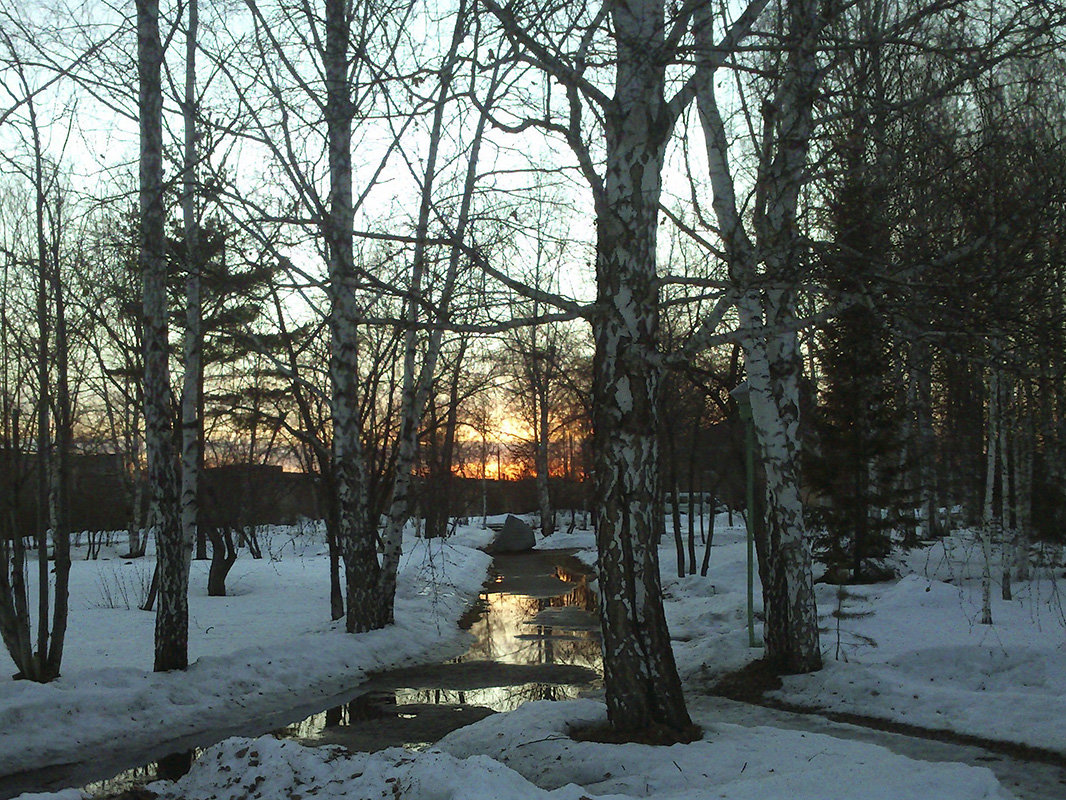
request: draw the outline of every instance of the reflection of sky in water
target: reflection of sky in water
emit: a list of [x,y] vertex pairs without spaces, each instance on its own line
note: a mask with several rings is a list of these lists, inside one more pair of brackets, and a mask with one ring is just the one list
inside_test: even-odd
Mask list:
[[[577,699],[585,686],[533,683],[514,686],[491,687],[466,690],[438,689],[399,689],[387,692],[377,692],[361,696],[348,704],[321,712],[283,729],[277,734],[312,741],[329,729],[366,723],[377,719],[414,718],[416,714],[405,712],[403,706],[480,706],[498,712],[513,711],[525,702],[541,700],[560,700]],[[413,742],[404,742],[404,746],[413,746]]]
[[[560,555],[558,559],[570,560],[574,567],[548,565],[544,574],[524,577],[533,581],[522,586],[532,594],[523,594],[517,583],[514,591],[490,591],[497,586],[511,586],[511,576],[498,579],[480,596],[476,612],[466,616],[472,641],[467,652],[453,663],[477,668],[476,662],[493,662],[506,665],[551,665],[582,667],[601,674],[602,663],[595,593],[587,586],[588,571],[569,557]],[[505,713],[529,701],[574,699],[590,687],[586,684],[529,683],[461,689],[403,687],[404,675],[384,673],[373,680],[377,685],[390,687],[366,693],[346,704],[314,715],[277,733],[314,742],[344,729],[377,728],[383,739],[379,746],[403,743],[408,748],[426,745],[410,738],[385,742],[384,728],[424,715],[431,706],[448,716],[453,707],[455,720],[449,730],[475,720],[463,717],[473,706]]]
[[513,686],[484,688],[464,691],[435,689],[423,690],[400,689],[395,692],[396,701],[399,705],[422,704],[473,705],[489,708],[498,712],[513,711],[525,702],[540,700],[559,700],[576,699],[580,694],[582,688],[575,685],[559,685],[535,683]]
[[81,787],[80,791],[91,797],[111,797],[156,780],[158,776],[155,763],[123,771],[114,777],[106,780],[92,782]]
[[[602,663],[598,633],[598,624],[594,615],[595,597],[582,580],[568,594],[551,598],[540,598],[502,593],[491,593],[482,596],[485,610],[469,629],[475,639],[468,651],[459,661],[489,660],[517,664],[564,664],[581,666],[600,671]],[[583,620],[562,623],[554,627],[530,623],[543,610],[572,607],[590,611]],[[563,626],[574,624],[581,626],[576,628]]]
[[[595,595],[587,586],[588,570],[570,556],[541,551],[529,558],[546,559],[544,574],[523,575],[512,585],[512,576],[498,578],[494,586],[514,586],[515,592],[493,591],[482,593],[477,610],[466,617],[473,642],[457,663],[492,662],[509,665],[553,665],[580,667],[603,673]],[[574,699],[590,687],[586,684],[526,683],[461,690],[437,688],[392,688],[362,694],[344,705],[315,714],[275,732],[279,736],[297,738],[309,743],[346,743],[343,736],[331,740],[331,733],[362,730],[376,738],[372,744],[361,741],[351,743],[369,750],[401,744],[414,748],[425,747],[454,728],[477,721],[491,711],[508,712],[529,701]],[[115,797],[122,792],[155,780],[168,765],[163,762],[125,771],[111,779],[88,784],[81,790],[91,797]],[[438,720],[423,728],[401,732],[385,732],[384,728],[423,716],[428,707],[436,708]],[[187,765],[196,750],[169,757]],[[434,724],[432,741],[420,741]],[[447,729],[439,729],[443,717],[449,717]],[[550,575],[552,561],[561,562]]]
[[189,765],[203,752],[201,748],[194,749],[171,755],[157,762],[125,770],[111,778],[86,784],[80,787],[79,791],[89,798],[115,798],[138,797],[137,790],[147,784],[160,779],[176,779],[188,771]]

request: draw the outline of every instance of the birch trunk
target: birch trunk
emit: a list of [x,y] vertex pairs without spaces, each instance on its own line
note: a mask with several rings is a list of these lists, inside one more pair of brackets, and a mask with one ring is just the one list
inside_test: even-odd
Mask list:
[[[779,336],[776,345],[772,333],[754,337],[745,350],[753,420],[765,478],[766,509],[765,526],[767,566],[765,572],[768,583],[764,588],[766,658],[785,672],[810,672],[821,668],[821,658],[810,543],[807,537],[800,494],[799,381],[800,359],[795,334]],[[762,324],[761,309],[750,295],[741,302],[741,324],[758,331]]]
[[188,664],[188,581],[192,542],[184,538],[179,519],[168,357],[168,332],[162,155],[162,108],[161,67],[163,55],[159,32],[159,9],[158,0],[137,0],[140,145],[140,206],[139,259],[142,278],[143,308],[144,388],[146,444],[151,505],[150,520],[155,533],[158,564],[159,588],[155,633],[155,671],[185,669]]
[[[48,299],[48,262],[44,220],[46,199],[43,189],[43,174],[42,155],[38,144],[35,151],[36,200],[35,213],[37,248],[37,290],[36,305],[38,332],[37,351],[37,374],[38,384],[36,445],[37,467],[37,517],[38,623],[35,652],[31,663],[22,666],[25,677],[37,681],[46,681],[44,662],[48,649],[49,631],[49,583],[48,534],[50,526],[51,460],[52,438],[50,415],[51,399],[49,366],[50,360],[50,333]],[[32,126],[36,141],[37,126],[34,119]],[[31,114],[34,107],[31,100],[29,108]]]
[[51,640],[43,672],[51,679],[59,676],[62,660],[69,606],[69,577],[71,565],[70,548],[70,457],[72,446],[72,416],[69,381],[69,347],[65,295],[60,273],[60,233],[62,229],[62,200],[56,199],[51,260],[52,264],[51,278],[56,320],[55,326],[56,338],[55,362],[56,366],[56,404],[54,468],[52,494],[52,514],[53,563],[55,587]]
[[127,466],[129,470],[131,509],[127,532],[131,558],[145,557],[147,545],[147,526],[143,511],[144,507],[145,483],[142,479],[137,461],[138,455],[141,451],[141,436],[139,430],[139,421],[133,413],[130,422],[132,429],[127,458]]
[[[3,491],[0,495],[0,592],[0,635],[13,661],[21,672],[21,664],[28,663],[32,655],[29,619],[25,585],[22,579],[25,562],[24,541],[21,535],[19,516],[22,463],[17,454],[21,451],[18,405],[12,395],[9,380],[10,347],[1,347],[0,352],[0,369],[3,439],[1,448]],[[10,335],[8,312],[10,274],[13,270],[14,255],[9,253],[4,263],[2,294],[0,298],[0,342],[8,343]]]
[[937,505],[935,457],[935,445],[936,439],[932,422],[932,370],[928,345],[923,344],[918,347],[919,358],[918,371],[917,420],[920,467],[918,473],[920,483],[919,492],[924,513],[921,525],[921,535],[928,541],[934,534],[941,533],[936,527]]
[[384,539],[387,553],[401,545],[403,528],[410,517],[412,476],[418,456],[418,433],[431,388],[442,339],[440,330],[430,332],[421,371],[417,370],[418,344],[418,311],[422,298],[422,285],[426,264],[427,239],[437,171],[437,164],[447,98],[451,90],[454,65],[453,56],[461,38],[462,10],[453,33],[449,55],[445,60],[431,124],[412,259],[410,285],[405,302],[404,365],[403,370],[400,413],[401,418],[392,495]]
[[[32,665],[33,654],[28,591],[24,578],[26,566],[25,542],[19,517],[21,485],[25,467],[18,455],[23,445],[20,431],[18,407],[9,392],[5,390],[5,433],[10,433],[5,439],[8,470],[6,474],[11,482],[10,493],[5,499],[5,535],[0,542],[0,554],[3,558],[0,571],[0,634],[19,672],[16,677],[25,675],[24,665]],[[6,309],[3,319],[6,335],[7,319]],[[4,370],[5,385],[8,372]]]
[[[682,534],[680,515],[679,486],[677,471],[676,435],[673,425],[669,425],[668,430],[664,438],[669,447],[666,482],[672,501],[670,511],[671,522],[675,545],[677,577],[682,578],[686,573],[686,564],[684,540]],[[689,512],[691,517],[693,488],[690,482],[689,489]]]
[[326,115],[330,185],[326,231],[329,261],[329,310],[331,407],[333,432],[331,468],[339,548],[345,567],[346,630],[352,633],[381,628],[392,621],[392,605],[379,590],[380,567],[376,550],[376,525],[369,519],[366,476],[357,403],[358,379],[357,326],[359,315],[355,283],[351,149],[353,111],[348,73],[348,46],[351,34],[348,3],[343,0],[325,1],[325,49]]
[[[67,492],[70,439],[70,410],[67,371],[67,347],[64,298],[59,276],[59,235],[62,223],[62,201],[57,197],[51,222],[52,241],[50,248],[46,230],[48,197],[44,155],[34,100],[22,71],[21,63],[16,66],[25,92],[34,159],[35,225],[37,252],[38,377],[37,480],[38,623],[35,649],[17,664],[25,678],[45,683],[58,676],[66,625],[70,560],[70,538],[67,529]],[[50,290],[55,310],[55,353],[50,352],[49,295]],[[55,577],[55,604],[50,603],[52,590],[49,572],[49,534],[53,544],[52,560]],[[29,641],[30,621],[27,608],[21,623],[25,625],[27,645]],[[56,367],[56,384],[53,390],[50,367],[54,359]],[[53,435],[50,410],[53,402],[56,410]]]
[[[403,386],[401,398],[401,424],[392,497],[385,530],[382,592],[391,599],[395,595],[396,578],[402,543],[402,532],[411,514],[411,490],[412,476],[418,456],[418,426],[424,414],[441,348],[443,329],[439,327],[430,332],[422,367],[416,380],[415,373],[417,350],[416,324],[433,190],[446,99],[451,90],[456,54],[466,30],[465,4],[460,3],[451,46],[442,71],[440,92],[434,112],[426,171],[423,187],[412,267],[412,282],[405,312],[409,327],[405,334]],[[492,106],[491,93],[484,112],[480,115],[471,144],[458,217],[453,235],[458,243],[466,236],[476,181],[481,145],[487,121],[487,108]],[[450,253],[445,285],[439,306],[438,321],[443,321],[449,311],[450,299],[461,260],[461,250],[455,246]],[[493,78],[494,92],[496,74]]]
[[538,376],[535,380],[536,387],[534,392],[538,411],[536,423],[535,450],[535,481],[537,493],[541,532],[543,536],[551,536],[555,530],[555,516],[550,497],[549,474],[549,448],[550,430],[548,386],[548,371],[552,368],[545,357],[544,362],[538,367],[534,361],[534,369],[538,371]]
[[488,456],[487,432],[483,426],[481,434],[481,510],[482,521],[481,528],[488,528],[487,518],[488,498],[487,470]]
[[[19,410],[9,382],[9,350],[2,348],[0,354],[2,359],[3,401],[3,473],[4,485],[0,506],[4,517],[0,520],[0,635],[18,671],[14,677],[31,677],[34,664],[29,594],[26,584],[26,545],[19,515],[22,482],[27,478],[27,463],[18,456],[23,447],[19,424]],[[10,254],[4,262],[2,307],[0,305],[0,331],[3,335],[3,341],[10,341],[11,326],[7,313],[9,283],[14,264],[14,256]]]
[[658,396],[661,370],[658,354],[658,289],[655,252],[663,154],[671,126],[664,100],[664,67],[646,53],[662,40],[662,1],[639,0],[612,7],[618,54],[614,100],[606,117],[606,170],[602,196],[597,197],[597,310],[592,325],[595,342],[593,401],[596,524],[607,710],[611,725],[620,733],[665,729],[678,739],[690,739],[694,734],[681,690],[662,604],[657,547],[662,520],[655,517],[658,468]]
[[[1035,430],[1031,398],[1027,397],[1025,405],[1025,425],[1023,431],[1020,424],[1014,440],[1015,446],[1013,462],[1014,477],[1013,482],[1015,488],[1014,505],[1017,539],[1014,555],[1015,577],[1022,582],[1030,579],[1029,551],[1030,547],[1033,469],[1033,454],[1035,447]],[[1018,406],[1022,407],[1020,395]]]
[[184,148],[182,203],[186,277],[185,324],[183,347],[184,370],[181,400],[182,440],[180,510],[182,535],[188,542],[196,542],[198,537],[199,486],[202,462],[202,427],[200,398],[202,382],[202,349],[203,343],[199,240],[199,230],[196,212],[196,84],[195,61],[198,20],[198,0],[189,0],[186,51],[185,93],[183,106]]
[[[1009,380],[1001,381],[1000,392],[1000,421],[998,433],[998,448],[1000,467],[1000,507],[999,514],[1001,533],[1000,553],[1001,595],[1002,600],[1012,600],[1011,570],[1016,559],[1015,546],[1015,529],[1010,520],[1012,487],[1008,445],[1008,429],[1013,421],[1013,417],[1008,400],[1012,393]],[[1016,437],[1016,431],[1012,429],[1010,439],[1011,444]]]
[[999,439],[998,427],[1000,423],[999,396],[999,379],[998,370],[993,366],[989,379],[988,398],[988,412],[985,485],[982,515],[981,545],[982,549],[982,611],[981,624],[991,625],[993,621],[991,610],[992,561],[992,543],[998,531],[994,505],[994,493],[998,455],[997,450]]
[[907,368],[907,397],[908,411],[903,435],[906,445],[901,456],[901,474],[905,476],[903,485],[909,506],[918,508],[917,518],[912,525],[909,513],[903,541],[905,547],[917,546],[919,539],[930,540],[936,531],[935,476],[933,467],[935,438],[932,428],[930,358],[928,344],[914,341],[910,347]]
[[[816,55],[817,38],[824,24],[819,0],[798,0],[788,5],[787,57],[774,102],[765,109],[763,150],[759,165],[760,202],[755,224],[755,242],[745,231],[736,198],[729,158],[728,140],[715,95],[714,74],[720,51],[711,37],[713,29],[711,9],[703,7],[696,13],[694,31],[700,57],[697,74],[699,114],[706,142],[715,211],[734,283],[741,294],[738,306],[755,432],[760,448],[766,488],[765,542],[760,545],[760,573],[764,581],[766,658],[786,672],[808,672],[821,668],[817,612],[813,588],[812,558],[800,497],[799,381],[802,367],[795,328],[795,296],[788,277],[800,274],[798,260],[804,255],[797,234],[798,195],[803,185],[812,126],[813,104],[820,78]],[[763,289],[758,285],[769,278],[781,288]],[[759,5],[748,9],[757,14]]]

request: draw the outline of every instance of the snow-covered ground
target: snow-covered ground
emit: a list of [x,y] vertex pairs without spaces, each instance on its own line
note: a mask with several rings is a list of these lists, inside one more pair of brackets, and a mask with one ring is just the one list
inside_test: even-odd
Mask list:
[[[1066,631],[1062,603],[1066,586],[1057,583],[1062,569],[1040,568],[1032,581],[1014,584],[1012,601],[1001,600],[998,582],[992,587],[992,625],[981,625],[981,550],[972,532],[963,532],[902,558],[903,577],[897,581],[865,587],[846,587],[846,597],[838,599],[836,587],[819,586],[818,603],[827,630],[822,634],[827,667],[815,675],[787,677],[779,696],[792,702],[1037,747],[1066,754]],[[1001,570],[995,561],[992,573],[998,579]]]
[[[275,560],[239,560],[229,581],[233,598],[205,598],[203,573],[193,577],[191,656],[197,660],[184,676],[150,673],[152,615],[130,609],[99,607],[109,571],[144,568],[119,562],[77,562],[64,677],[52,685],[0,684],[0,774],[93,754],[95,749],[228,724],[235,713],[251,716],[281,704],[302,705],[354,685],[364,671],[438,654],[455,641],[455,621],[483,578],[488,558],[469,547],[484,541],[486,534],[469,528],[446,544],[408,541],[394,629],[351,637],[327,622],[326,561],[320,538],[274,535]],[[567,725],[603,718],[603,705],[589,701],[536,703],[456,731],[427,753],[390,750],[371,755],[307,748],[290,741],[230,739],[208,750],[179,784],[154,783],[152,788],[171,798],[325,797],[350,798],[635,798],[936,798],[944,800],[1009,797],[987,768],[909,760],[882,747],[801,731],[731,725],[696,716],[706,735],[699,742],[667,748],[575,742],[566,735]],[[994,626],[979,626],[978,548],[963,534],[904,558],[902,579],[869,587],[850,587],[841,602],[834,587],[818,586],[826,669],[815,675],[786,678],[781,699],[1061,750],[1065,754],[1066,642],[1057,588],[1046,571],[1033,583],[1015,586],[1015,601],[993,601]],[[745,616],[745,547],[742,527],[727,528],[720,516],[708,577],[676,577],[673,542],[664,540],[661,555],[667,611],[680,671],[689,691],[699,691],[720,675],[762,654],[748,646]],[[594,558],[591,532],[552,536],[551,547],[582,547],[585,561]]]
[[[243,553],[227,577],[228,597],[206,596],[207,562],[193,562],[190,595],[190,668],[186,673],[152,673],[154,614],[137,608],[139,587],[150,575],[151,561],[115,559],[119,547],[105,551],[98,561],[76,561],[72,564],[70,614],[61,678],[45,686],[26,681],[0,681],[0,777],[46,765],[106,758],[109,754],[187,737],[199,732],[245,726],[275,710],[313,705],[316,698],[331,698],[358,685],[367,671],[430,659],[457,645],[456,621],[480,590],[491,558],[472,546],[488,541],[488,532],[446,541],[407,538],[399,576],[394,627],[358,636],[344,635],[342,622],[329,622],[328,559],[321,531],[308,530],[299,535],[278,528],[261,536],[265,558],[255,561]],[[15,669],[5,649],[1,657],[10,675]]]

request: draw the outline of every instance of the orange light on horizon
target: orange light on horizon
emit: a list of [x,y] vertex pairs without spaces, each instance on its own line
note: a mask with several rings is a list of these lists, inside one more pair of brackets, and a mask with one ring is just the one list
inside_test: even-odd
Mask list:
[[497,440],[501,443],[507,443],[519,441],[531,441],[534,437],[530,427],[525,421],[510,415],[501,418],[497,431]]
[[508,454],[501,454],[498,460],[495,450],[489,452],[489,457],[484,466],[484,476],[482,472],[482,465],[478,462],[465,463],[454,468],[453,473],[458,477],[470,479],[503,480],[516,480],[524,477],[526,469]]
[[[519,417],[501,411],[484,430],[465,425],[457,431],[456,442],[463,448],[465,456],[461,463],[453,466],[453,474],[466,479],[515,480],[532,477],[534,473],[530,454],[533,432],[530,425]],[[569,477],[581,480],[585,477],[581,469],[574,473],[572,444],[580,440],[580,435],[576,440],[568,433],[551,441],[552,454],[549,463],[549,472],[552,477]],[[565,456],[560,454],[568,445],[570,449]],[[516,451],[524,454],[517,457]]]

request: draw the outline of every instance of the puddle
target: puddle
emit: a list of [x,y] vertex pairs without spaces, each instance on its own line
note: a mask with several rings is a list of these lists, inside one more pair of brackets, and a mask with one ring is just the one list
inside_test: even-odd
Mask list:
[[[194,746],[234,735],[254,736],[269,732],[313,745],[338,744],[352,750],[371,751],[399,745],[422,749],[453,730],[497,712],[512,710],[528,700],[567,700],[602,687],[602,666],[596,596],[588,586],[592,570],[564,550],[548,550],[516,555],[497,555],[486,588],[459,624],[471,634],[471,642],[463,656],[446,663],[401,668],[372,675],[349,701],[278,729],[221,731],[178,744],[190,748],[149,764],[120,772],[123,764],[70,764],[47,768],[0,781],[0,798],[32,789],[37,791],[82,783],[82,790],[93,798],[135,797],[139,787],[159,778],[173,779],[185,773],[198,752]],[[145,762],[157,754],[144,752]],[[102,775],[114,775],[106,780],[95,779]]]
[[135,800],[139,797],[138,790],[145,785],[158,780],[176,780],[188,772],[193,762],[203,751],[198,748],[169,754],[150,764],[125,770],[111,778],[95,781],[82,786],[80,790],[90,798],[116,798],[120,800]]

